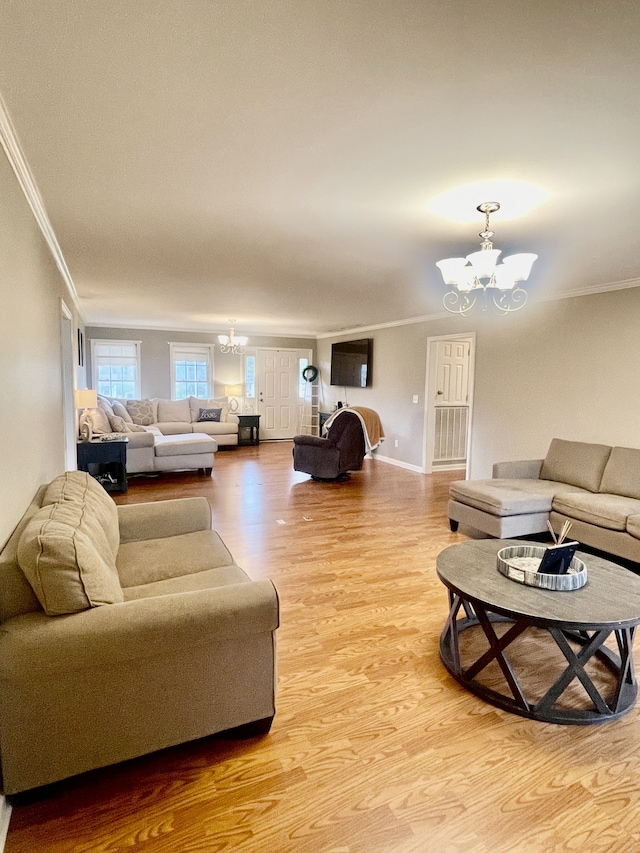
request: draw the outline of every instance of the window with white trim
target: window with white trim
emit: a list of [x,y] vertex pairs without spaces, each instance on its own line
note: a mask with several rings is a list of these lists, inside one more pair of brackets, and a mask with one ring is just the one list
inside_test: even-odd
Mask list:
[[184,343],[170,343],[171,377],[172,399],[177,400],[185,399],[192,396],[202,399],[208,399],[212,396],[213,358],[213,345],[203,345]]
[[91,348],[92,384],[98,393],[105,396],[132,399],[137,399],[141,397],[140,384],[140,341],[121,341],[92,339]]
[[256,359],[255,355],[245,355],[245,398],[252,399],[256,398],[256,377],[255,373]]

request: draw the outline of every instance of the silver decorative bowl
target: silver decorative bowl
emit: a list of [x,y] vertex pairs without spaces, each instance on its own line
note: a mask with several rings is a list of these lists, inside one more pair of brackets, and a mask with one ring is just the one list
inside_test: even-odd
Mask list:
[[497,558],[497,570],[512,580],[527,585],[550,590],[561,591],[570,591],[578,589],[585,585],[587,581],[587,567],[583,561],[574,555],[566,574],[557,574],[539,573],[537,569],[547,549],[543,546],[524,545],[505,547],[498,551]]

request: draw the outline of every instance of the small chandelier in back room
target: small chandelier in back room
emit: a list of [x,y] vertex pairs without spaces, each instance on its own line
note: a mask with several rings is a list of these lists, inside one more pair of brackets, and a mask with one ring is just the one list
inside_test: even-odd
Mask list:
[[[242,354],[248,341],[248,338],[244,336],[236,336],[233,326],[231,327],[228,335],[218,335],[218,339],[220,346],[220,351],[223,353],[229,353]],[[228,321],[232,324],[236,322],[233,318]]]
[[508,256],[499,265],[498,260],[501,250],[494,249],[491,240],[495,233],[489,229],[489,216],[500,209],[499,202],[487,202],[478,206],[477,210],[485,215],[485,229],[478,234],[482,238],[481,249],[463,258],[449,258],[436,263],[442,274],[445,283],[453,288],[444,295],[443,304],[448,311],[465,315],[471,313],[479,303],[483,311],[490,307],[499,314],[505,314],[522,308],[527,300],[527,291],[516,285],[528,279],[533,264],[538,256],[529,252]]

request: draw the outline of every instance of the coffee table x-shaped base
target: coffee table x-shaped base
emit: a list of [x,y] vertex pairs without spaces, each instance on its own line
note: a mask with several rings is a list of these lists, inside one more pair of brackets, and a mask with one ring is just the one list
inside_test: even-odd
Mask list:
[[[637,689],[633,668],[632,652],[635,627],[588,630],[568,623],[560,626],[543,623],[539,620],[528,620],[519,615],[510,616],[494,612],[484,603],[466,598],[448,589],[450,609],[440,640],[440,653],[443,663],[452,676],[467,689],[487,701],[508,711],[541,721],[565,724],[589,724],[617,718],[628,712],[634,705]],[[504,651],[530,627],[542,628],[551,636],[567,661],[567,666],[539,699],[533,702],[526,698],[513,666]],[[486,651],[465,668],[461,661],[459,638],[462,631],[480,626],[489,644]],[[556,702],[575,679],[581,683],[592,703],[592,708],[574,708],[557,707]],[[592,657],[597,658],[612,674],[614,682],[607,685],[609,698],[604,697],[584,667]],[[494,659],[499,666],[509,691],[502,693],[479,682],[477,677]],[[496,634],[494,623],[513,623],[500,637]],[[604,645],[611,634],[615,636],[618,654]],[[576,653],[570,641],[579,647]]]

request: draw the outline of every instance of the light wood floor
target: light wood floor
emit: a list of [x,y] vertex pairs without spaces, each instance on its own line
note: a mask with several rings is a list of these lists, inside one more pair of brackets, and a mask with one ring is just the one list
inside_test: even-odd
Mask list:
[[494,708],[461,689],[444,670],[438,657],[438,640],[447,610],[447,596],[433,568],[439,550],[466,537],[448,532],[445,497],[451,473],[425,476],[373,461],[344,484],[316,483],[292,471],[289,442],[217,453],[211,480],[192,474],[167,475],[160,480],[135,479],[119,503],[203,494],[212,504],[214,524],[238,561],[253,578],[272,577],[281,597],[281,627],[278,633],[278,711],[269,736],[239,743],[215,736],[58,784],[41,799],[14,806],[6,853],[185,853],[236,850],[251,853],[554,853],[565,851],[636,853],[640,848],[640,712],[636,709],[620,721],[591,727],[555,726],[530,721]]

